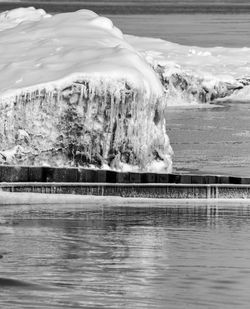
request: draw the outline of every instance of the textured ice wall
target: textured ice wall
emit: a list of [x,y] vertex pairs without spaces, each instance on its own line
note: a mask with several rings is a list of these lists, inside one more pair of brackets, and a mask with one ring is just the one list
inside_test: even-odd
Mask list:
[[[244,88],[250,84],[250,81],[246,78],[239,79],[225,78],[225,77],[221,79],[204,73],[199,75],[194,72],[186,71],[177,66],[173,67],[168,65],[157,64],[153,63],[152,66],[157,73],[165,89],[165,96],[169,106],[186,105],[204,103],[210,103],[218,99],[228,98],[233,94],[235,94],[236,98],[239,97],[239,92]],[[249,99],[248,95],[245,99]]]
[[1,146],[2,150],[11,149],[11,151],[2,151],[2,162],[6,161],[15,164],[30,164],[35,165],[48,164],[58,166],[81,166],[92,165],[100,167],[108,164],[111,168],[124,170],[124,167],[132,169],[154,170],[158,164],[162,170],[171,171],[171,159],[172,151],[165,130],[165,125],[163,115],[163,106],[153,96],[150,101],[142,92],[133,88],[125,81],[83,80],[74,83],[70,86],[59,91],[49,91],[43,90],[24,93],[16,97],[15,101],[8,101],[2,102],[0,110],[1,119],[0,130]]
[[[17,25],[10,21],[12,26],[0,32],[0,161],[3,163],[39,165],[44,164],[59,166],[109,166],[116,169],[162,170],[170,171],[172,151],[165,129],[164,111],[166,103],[163,96],[163,88],[155,72],[133,48],[124,40],[121,32],[113,26],[111,21],[92,12],[83,10],[75,13],[61,14],[51,17],[42,15],[36,21],[23,17],[25,10],[21,9],[20,20],[26,20]],[[16,22],[18,14],[17,10],[14,15]],[[14,16],[11,12],[3,16]]]

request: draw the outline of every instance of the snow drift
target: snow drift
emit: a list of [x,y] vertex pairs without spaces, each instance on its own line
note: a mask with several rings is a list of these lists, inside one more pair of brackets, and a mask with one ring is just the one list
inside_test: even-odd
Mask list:
[[170,171],[172,150],[165,132],[164,112],[165,104],[163,87],[154,70],[146,63],[144,59],[130,44],[125,41],[120,30],[113,26],[110,20],[87,10],[51,16],[40,10],[29,8],[5,12],[0,15],[0,131],[0,159],[2,163],[27,164],[47,164],[59,166],[78,165],[92,165],[100,167],[107,165],[116,169],[131,168],[145,170],[152,170],[159,166],[162,170]]

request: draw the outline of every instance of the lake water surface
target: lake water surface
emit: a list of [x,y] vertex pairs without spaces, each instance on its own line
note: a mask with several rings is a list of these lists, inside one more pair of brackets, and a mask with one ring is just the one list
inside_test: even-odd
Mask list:
[[250,42],[249,38],[250,34],[250,13],[246,14],[179,14],[157,15],[108,15],[117,27],[119,27],[124,33],[142,36],[160,38],[168,41],[186,45],[205,47],[213,47],[217,46],[232,47],[250,47]]
[[234,102],[226,101],[216,105],[201,105],[200,108],[195,107],[183,108],[179,107],[173,108],[168,107],[167,118],[167,130],[174,153],[173,163],[174,171],[182,173],[232,175],[249,177],[250,173],[250,106],[249,102]]
[[[157,5],[150,2],[150,6],[144,5],[144,0],[138,2],[139,9],[137,14],[135,14],[135,8],[131,3],[119,5],[115,4],[111,6],[107,5],[110,1],[103,2],[69,1],[57,1],[11,2],[0,2],[0,12],[22,6],[33,6],[44,9],[49,13],[53,14],[79,10],[80,9],[89,9],[94,11],[98,14],[109,17],[117,27],[119,27],[124,33],[142,36],[159,38],[184,45],[193,45],[207,47],[221,46],[230,47],[250,47],[249,34],[250,36],[250,6],[248,2],[245,10],[242,5],[238,5],[238,11],[235,3],[232,7],[223,6],[217,12],[213,5],[206,4],[206,6],[202,5],[187,6],[187,11],[185,6],[179,5],[180,10],[173,10],[177,1],[172,1],[171,7],[165,6],[161,1],[162,8],[157,12],[162,14],[155,14],[154,9]],[[121,14],[120,9],[123,8]],[[210,9],[213,9],[211,14]]]
[[0,308],[7,308],[129,308],[133,309],[142,308],[248,308],[250,300],[249,290],[250,278],[250,204],[208,205],[176,205],[168,206],[163,202],[156,207],[153,202],[146,205],[130,206],[125,204],[90,206],[77,205],[29,206],[15,206],[1,207],[0,212],[1,223],[0,230]]

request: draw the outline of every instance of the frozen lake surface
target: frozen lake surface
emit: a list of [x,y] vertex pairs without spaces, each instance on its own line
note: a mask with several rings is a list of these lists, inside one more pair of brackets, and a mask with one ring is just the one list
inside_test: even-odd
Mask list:
[[176,205],[168,206],[163,202],[157,206],[152,203],[145,206],[111,204],[101,205],[60,205],[15,206],[1,207],[0,212],[1,223],[0,236],[0,267],[1,271],[0,286],[0,308],[129,308],[133,309],[142,308],[247,308],[250,300],[248,291],[250,266],[249,256],[250,252],[249,234],[250,230],[250,205],[187,205]]

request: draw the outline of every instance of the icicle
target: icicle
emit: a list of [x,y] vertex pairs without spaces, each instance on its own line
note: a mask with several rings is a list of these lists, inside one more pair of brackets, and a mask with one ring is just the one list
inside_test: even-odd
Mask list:
[[82,84],[80,84],[80,93],[79,100],[79,104],[83,101],[84,93],[84,85]]

